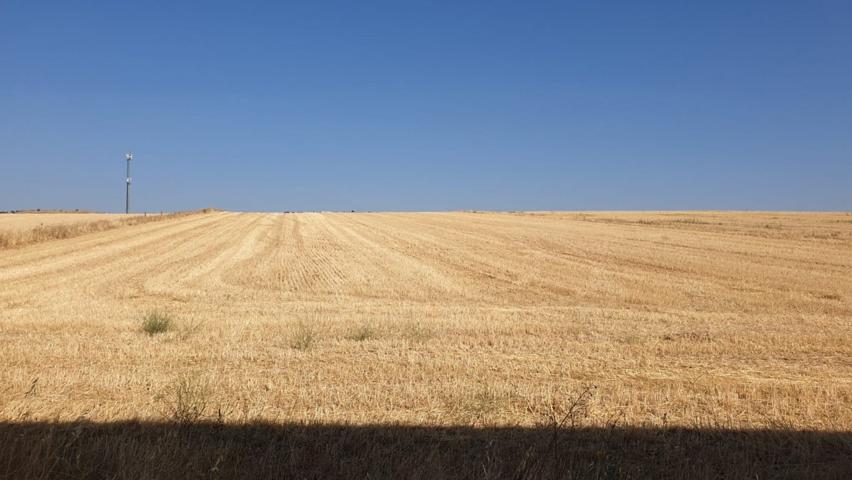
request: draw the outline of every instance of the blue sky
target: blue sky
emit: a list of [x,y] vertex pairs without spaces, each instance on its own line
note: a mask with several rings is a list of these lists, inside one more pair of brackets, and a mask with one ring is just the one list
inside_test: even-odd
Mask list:
[[0,2],[0,210],[23,208],[74,208],[115,211],[124,209],[124,152],[134,151],[133,208],[138,211],[178,210],[211,206],[234,210],[691,209],[852,210],[852,1],[579,2],[432,1],[190,2],[41,2],[4,0]]

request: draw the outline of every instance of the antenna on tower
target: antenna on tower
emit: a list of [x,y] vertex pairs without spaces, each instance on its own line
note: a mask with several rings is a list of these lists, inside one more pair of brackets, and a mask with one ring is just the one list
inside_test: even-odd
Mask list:
[[125,155],[127,163],[126,186],[126,214],[129,214],[130,200],[130,188],[131,182],[130,167],[130,163],[133,158],[133,153],[128,153]]

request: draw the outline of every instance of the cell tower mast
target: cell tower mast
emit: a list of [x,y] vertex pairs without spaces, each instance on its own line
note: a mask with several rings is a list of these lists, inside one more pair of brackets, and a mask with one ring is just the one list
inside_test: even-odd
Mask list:
[[133,153],[127,153],[126,156],[127,165],[126,184],[126,213],[129,213],[130,201],[130,190],[131,182],[130,167],[130,163],[133,158]]

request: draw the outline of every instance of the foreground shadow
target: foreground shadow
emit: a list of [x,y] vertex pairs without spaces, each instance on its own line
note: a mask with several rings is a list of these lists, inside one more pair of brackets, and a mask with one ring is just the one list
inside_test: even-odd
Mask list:
[[0,477],[17,479],[44,478],[404,478],[434,479],[451,478],[754,478],[852,478],[852,432],[835,433],[779,430],[744,431],[705,429],[581,428],[558,430],[543,428],[493,428],[271,424],[234,425],[210,423],[188,424],[127,422],[105,423],[73,422],[69,423],[0,423]]

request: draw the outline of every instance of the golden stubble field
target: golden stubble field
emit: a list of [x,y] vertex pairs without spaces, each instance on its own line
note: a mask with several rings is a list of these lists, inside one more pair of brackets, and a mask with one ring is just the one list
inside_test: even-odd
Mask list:
[[[215,212],[122,228],[0,251],[0,422],[171,420],[181,391],[197,398],[198,420],[442,426],[537,426],[588,385],[597,387],[582,421],[591,426],[770,428],[840,431],[852,430],[852,215],[840,213],[323,213],[267,214]],[[150,336],[140,330],[144,315],[156,311],[171,317],[176,325],[170,332]]]
[[0,213],[0,249],[16,248],[51,240],[65,239],[121,227],[159,221],[212,210],[207,209],[197,212],[185,212],[162,214],[108,214],[86,213]]
[[56,213],[48,212],[46,213],[28,213],[0,214],[0,231],[5,232],[17,232],[35,229],[41,227],[51,227],[61,225],[65,225],[105,221],[117,221],[138,216],[138,214],[84,213]]

